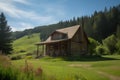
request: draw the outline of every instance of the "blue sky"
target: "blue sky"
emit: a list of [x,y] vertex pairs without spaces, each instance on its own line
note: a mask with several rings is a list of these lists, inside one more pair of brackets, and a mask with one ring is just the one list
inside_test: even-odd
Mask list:
[[32,28],[36,26],[48,25],[51,24],[56,23],[62,20],[68,20],[74,17],[80,17],[85,15],[89,15],[89,16],[94,13],[95,10],[98,11],[104,10],[105,7],[109,9],[110,7],[115,6],[119,4],[120,4],[120,0],[0,0],[0,12],[4,12],[5,16],[6,15],[8,23],[8,25],[10,25],[13,31],[20,31],[26,29]]

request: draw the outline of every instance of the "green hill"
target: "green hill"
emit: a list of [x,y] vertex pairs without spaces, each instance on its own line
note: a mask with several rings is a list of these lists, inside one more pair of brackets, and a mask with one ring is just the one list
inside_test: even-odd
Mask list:
[[27,54],[34,53],[36,49],[36,46],[34,45],[35,43],[40,41],[39,35],[41,34],[37,33],[34,33],[36,34],[33,34],[29,36],[27,35],[22,37],[18,39],[13,42],[13,50],[14,48],[13,53],[16,54],[14,53],[19,54]]

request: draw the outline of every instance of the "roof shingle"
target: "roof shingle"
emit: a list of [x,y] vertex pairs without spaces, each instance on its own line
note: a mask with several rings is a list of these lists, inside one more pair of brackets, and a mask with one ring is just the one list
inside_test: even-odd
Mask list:
[[[64,33],[68,35],[68,39],[64,39],[66,40],[70,40],[69,39],[73,38],[73,37],[77,31],[80,27],[80,25],[75,25],[75,26],[64,28],[55,30],[53,33],[56,31],[57,32],[59,32]],[[38,43],[36,44],[42,44],[53,43],[59,41],[57,42],[64,41],[63,39],[57,40],[51,40],[51,34],[46,41]]]

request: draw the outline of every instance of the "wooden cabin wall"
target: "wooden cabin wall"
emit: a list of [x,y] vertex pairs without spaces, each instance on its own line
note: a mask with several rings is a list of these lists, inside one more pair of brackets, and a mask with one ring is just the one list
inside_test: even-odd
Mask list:
[[87,52],[88,48],[88,43],[85,37],[83,37],[83,40],[82,47],[83,45],[82,50]]
[[74,55],[80,55],[84,53],[82,52],[87,50],[87,41],[84,34],[83,35],[83,31],[81,29],[80,27],[74,36],[71,40],[71,53]]
[[68,41],[64,41],[62,42],[51,44],[46,44],[46,55],[51,56],[66,56],[68,52]]
[[46,44],[46,55],[49,55],[50,57],[50,45]]
[[58,49],[56,49],[57,47],[56,48],[54,44],[47,44],[46,47],[46,54],[49,56],[56,56],[57,52],[58,54]]
[[62,34],[55,32],[56,33],[52,34],[52,40],[57,40],[62,39]]
[[51,39],[54,40],[66,39],[67,38],[67,34],[60,33],[58,32],[54,32],[52,35]]
[[82,47],[80,43],[72,42],[71,43],[71,54],[76,56],[79,55],[80,55],[81,49]]
[[67,45],[67,55],[70,56],[71,54],[71,40],[68,40]]

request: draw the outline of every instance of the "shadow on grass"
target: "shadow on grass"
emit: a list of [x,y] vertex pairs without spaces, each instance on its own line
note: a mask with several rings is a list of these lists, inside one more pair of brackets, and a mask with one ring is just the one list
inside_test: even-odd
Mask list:
[[64,60],[67,61],[101,61],[114,60],[120,60],[120,59],[112,58],[100,56],[78,56],[80,57],[76,56],[78,57],[64,57]]

